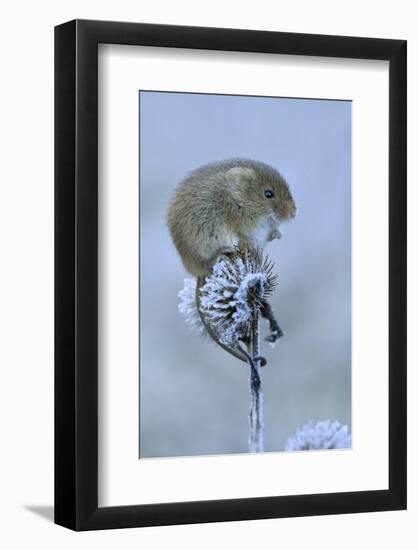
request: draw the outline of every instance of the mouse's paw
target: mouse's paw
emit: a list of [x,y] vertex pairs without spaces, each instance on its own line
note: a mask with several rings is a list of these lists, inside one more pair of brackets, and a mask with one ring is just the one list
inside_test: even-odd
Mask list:
[[277,340],[283,336],[284,334],[282,330],[279,326],[277,326],[271,331],[269,335],[266,336],[264,340],[270,344],[271,344],[273,348]]

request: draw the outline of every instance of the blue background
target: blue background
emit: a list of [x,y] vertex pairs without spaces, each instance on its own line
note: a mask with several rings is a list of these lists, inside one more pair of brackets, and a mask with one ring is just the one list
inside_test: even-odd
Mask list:
[[178,311],[178,293],[187,275],[171,241],[166,223],[168,203],[178,183],[193,169],[205,163],[235,157],[245,157],[263,161],[277,168],[288,181],[297,205],[297,217],[282,228],[283,238],[268,245],[267,253],[274,260],[280,283],[271,301],[285,335],[273,350],[265,344],[261,352],[268,360],[268,366],[262,370],[265,396],[265,451],[281,451],[288,436],[310,419],[337,419],[351,427],[351,267],[350,263],[351,201],[351,102],[341,101],[148,92],[140,92],[140,292],[140,457],[150,457],[247,452],[247,429],[248,397],[246,367],[220,349],[192,333]]

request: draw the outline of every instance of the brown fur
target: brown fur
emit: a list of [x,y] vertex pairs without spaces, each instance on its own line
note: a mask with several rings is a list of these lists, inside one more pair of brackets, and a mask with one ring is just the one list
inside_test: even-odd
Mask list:
[[[263,163],[245,159],[234,159],[206,165],[194,171],[180,184],[171,201],[168,213],[168,223],[172,238],[186,269],[196,277],[208,275],[218,256],[240,242],[251,244],[257,224],[265,217],[274,214],[281,222],[294,216],[296,208],[287,183],[278,171]],[[267,189],[272,190],[275,196],[271,199],[266,199],[263,192]]]

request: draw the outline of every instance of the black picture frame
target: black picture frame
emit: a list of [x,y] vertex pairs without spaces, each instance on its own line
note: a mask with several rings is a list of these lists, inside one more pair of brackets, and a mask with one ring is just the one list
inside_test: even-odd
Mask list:
[[[74,20],[55,27],[55,523],[76,530],[87,530],[177,524],[394,510],[406,509],[406,40],[396,40],[210,28],[205,28],[97,21]],[[314,494],[112,507],[98,507],[98,313],[98,45],[103,43],[264,53],[381,60],[389,60],[389,489],[328,494]]]

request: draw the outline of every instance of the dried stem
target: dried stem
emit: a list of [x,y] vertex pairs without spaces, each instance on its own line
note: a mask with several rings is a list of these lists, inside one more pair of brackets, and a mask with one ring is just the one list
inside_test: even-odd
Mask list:
[[251,360],[249,363],[250,367],[249,382],[250,405],[249,416],[249,439],[248,437],[249,450],[251,453],[264,452],[263,435],[263,430],[264,426],[263,417],[263,392],[260,371],[259,351],[259,315],[256,311],[252,324],[250,350]]

